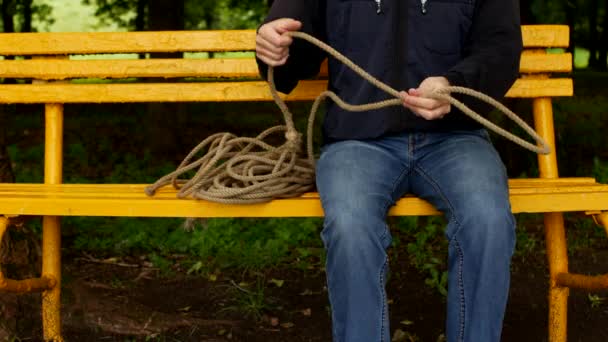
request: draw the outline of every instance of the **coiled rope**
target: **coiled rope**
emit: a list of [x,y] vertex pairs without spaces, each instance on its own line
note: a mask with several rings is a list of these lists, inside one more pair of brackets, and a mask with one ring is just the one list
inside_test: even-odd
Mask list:
[[[340,53],[325,43],[307,34],[300,32],[289,32],[292,37],[305,40],[317,46],[344,64],[373,85],[391,95],[393,99],[361,105],[353,105],[345,102],[332,91],[323,91],[314,102],[308,119],[307,132],[307,149],[305,158],[299,157],[302,143],[302,135],[295,129],[292,114],[278,94],[274,81],[274,68],[268,67],[268,81],[272,97],[284,115],[285,125],[276,126],[266,130],[256,137],[238,137],[230,133],[218,133],[210,136],[204,140],[189,153],[176,170],[164,176],[144,190],[148,196],[153,196],[158,189],[169,184],[179,190],[176,197],[199,199],[228,204],[241,204],[266,202],[276,198],[296,197],[314,189],[315,164],[312,139],[315,116],[323,100],[329,98],[342,108],[354,112],[369,111],[391,106],[403,105],[399,92],[374,77]],[[501,103],[486,95],[464,87],[449,86],[424,96],[448,102],[476,121],[500,135],[533,152],[541,154],[549,154],[550,148],[536,132],[514,113]],[[449,94],[458,93],[474,97],[491,105],[510,118],[529,134],[540,146],[528,142],[499,127],[481,116]],[[265,142],[268,136],[283,133],[286,139],[285,144],[275,147]],[[190,179],[179,178],[196,169],[196,174]],[[204,153],[203,157],[197,158],[200,153]]]

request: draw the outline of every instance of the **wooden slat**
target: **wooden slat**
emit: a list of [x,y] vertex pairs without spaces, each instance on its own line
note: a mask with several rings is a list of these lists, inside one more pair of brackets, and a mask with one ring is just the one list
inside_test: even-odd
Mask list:
[[[60,80],[74,78],[121,78],[144,77],[162,77],[169,78],[192,77],[229,78],[259,78],[256,61],[252,58],[242,58],[240,59],[157,59],[135,60],[35,60],[6,60],[0,61],[0,77],[13,78],[31,78],[47,80]],[[545,54],[523,53],[519,69],[523,73],[532,73],[571,72],[572,56],[568,54]],[[321,77],[327,77],[327,67],[321,69]]]
[[564,48],[568,47],[570,42],[569,37],[569,27],[566,25],[524,25],[522,27],[523,43],[525,48],[546,48],[551,47]]
[[[63,185],[1,184],[0,189],[0,204],[3,214],[16,215],[100,216],[157,217],[311,217],[323,215],[318,194],[312,193],[299,198],[276,200],[265,204],[247,205],[224,205],[205,201],[181,200],[175,198],[175,190],[168,188],[163,189],[155,196],[151,198],[144,194],[144,185]],[[602,210],[608,210],[608,185],[597,184],[585,181],[564,181],[550,182],[523,180],[519,182],[511,183],[510,193],[513,212],[556,212]],[[404,197],[390,211],[390,215],[433,215],[438,213],[429,203],[414,197]],[[536,183],[535,188],[529,185]]]
[[570,53],[554,54],[523,53],[520,63],[520,73],[568,73],[572,71],[572,56]]
[[184,52],[200,52],[211,51],[215,52],[230,51],[250,51],[255,50],[255,30],[222,30],[210,31],[174,31],[152,32],[104,32],[82,33],[4,33],[0,34],[0,55],[55,55],[78,54],[127,53]]
[[[59,185],[44,185],[46,191],[59,195],[63,194],[68,195],[85,196],[89,194],[100,197],[132,196],[141,194],[143,185],[139,184],[105,184],[100,186],[99,184],[63,184]],[[599,185],[593,177],[576,177],[574,178],[566,177],[550,179],[534,178],[509,179],[508,183],[510,188],[517,188],[521,192],[526,192],[525,188],[569,188],[592,187]],[[41,193],[41,184],[35,183],[0,183],[0,194],[5,195],[10,193],[22,195],[35,194]],[[158,190],[156,197],[168,198],[175,196],[175,191],[169,187],[163,187]],[[306,198],[318,198],[318,194],[313,192],[302,195]]]
[[[0,55],[52,55],[75,54],[120,53],[182,52],[209,51],[253,51],[255,47],[255,30],[225,30],[223,31],[190,31],[168,32],[124,32],[66,33],[6,33],[0,34]],[[567,47],[569,43],[569,31],[568,26],[558,25],[535,25],[522,27],[524,47]]]
[[73,78],[118,78],[151,77],[174,78],[191,77],[230,78],[244,77],[249,78],[259,78],[258,68],[254,59],[250,58],[242,59],[156,59],[134,60],[74,60],[70,61],[56,60],[8,60],[0,61],[0,77],[13,78],[31,78],[47,80],[61,80]]
[[[266,82],[260,81],[248,81],[246,82],[188,83],[128,84],[38,84],[16,85],[0,85],[0,103],[22,103],[26,104],[45,103],[127,103],[150,102],[227,102],[250,101],[272,101]],[[506,96],[529,98],[543,96],[572,96],[572,79],[549,79],[545,80],[527,79],[519,79]],[[315,98],[326,89],[326,81],[304,81],[289,95],[284,97],[289,101],[311,100]]]
[[558,79],[518,79],[506,95],[507,97],[518,98],[554,97],[565,96],[573,96],[573,84],[572,79],[564,78],[560,78]]

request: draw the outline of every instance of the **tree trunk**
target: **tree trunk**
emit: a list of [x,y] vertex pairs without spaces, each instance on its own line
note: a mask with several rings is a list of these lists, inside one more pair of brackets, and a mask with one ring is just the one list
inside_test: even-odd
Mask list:
[[594,68],[594,69],[598,67],[598,58],[597,54],[598,50],[598,27],[597,23],[598,11],[598,0],[590,0],[589,3],[588,13],[589,17],[589,41],[588,45],[589,51],[589,67]]
[[[163,156],[175,155],[176,149],[181,144],[181,139],[179,133],[179,124],[185,116],[185,108],[184,104],[158,103],[149,103],[147,109],[150,123],[147,128],[151,152]],[[155,31],[184,30],[185,24],[184,13],[185,9],[185,0],[168,1],[164,0],[148,0],[148,30]],[[179,58],[183,55],[172,53],[156,53],[151,55],[151,58]],[[151,79],[150,82],[157,82],[162,80]]]
[[[575,35],[575,24],[577,9],[576,3],[568,0],[564,0],[563,3],[564,9],[566,13],[566,22],[570,29],[570,45],[567,49],[567,52],[571,53],[574,57],[575,53],[576,40],[574,39]],[[574,70],[574,63],[575,57],[572,60],[573,65],[572,66]]]
[[13,18],[15,10],[15,4],[13,0],[3,0],[1,6],[3,25],[4,32],[15,32],[14,26],[14,22]]
[[602,71],[608,71],[608,52],[607,54],[608,46],[608,0],[606,0],[604,6],[604,15],[602,21],[602,32],[600,40],[598,58],[599,62],[598,63],[598,69]]
[[144,31],[146,28],[146,11],[148,4],[148,0],[138,0],[137,3],[136,15],[135,24],[135,30],[138,31]]
[[32,32],[32,4],[33,0],[22,0],[23,21],[23,25],[21,29],[21,32]]

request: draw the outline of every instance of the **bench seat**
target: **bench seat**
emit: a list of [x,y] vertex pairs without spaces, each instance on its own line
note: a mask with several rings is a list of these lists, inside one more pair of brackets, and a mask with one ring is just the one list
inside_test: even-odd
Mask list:
[[[310,193],[297,198],[275,200],[269,203],[246,205],[227,205],[209,202],[177,199],[175,190],[170,187],[163,188],[153,197],[149,197],[144,194],[145,184],[67,184],[55,185],[33,184],[0,184],[0,207],[5,215],[92,216],[153,217],[318,217],[323,216],[318,194]],[[534,213],[608,210],[608,185],[598,183],[592,178],[560,178],[556,179],[510,179],[510,193],[513,213]],[[390,215],[434,215],[439,213],[428,202],[412,196],[405,196],[390,211]]]

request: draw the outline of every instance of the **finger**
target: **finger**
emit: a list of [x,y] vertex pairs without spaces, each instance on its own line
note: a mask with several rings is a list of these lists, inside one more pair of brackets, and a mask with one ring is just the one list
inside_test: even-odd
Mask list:
[[261,48],[259,49],[264,49],[274,53],[279,54],[283,53],[287,48],[288,47],[278,46],[273,44],[265,40],[263,36],[258,35],[256,38],[256,49]]
[[268,44],[277,48],[284,48],[290,46],[294,40],[290,36],[282,34],[275,30],[269,29],[260,34],[260,38],[267,42]]
[[283,19],[277,20],[276,25],[277,30],[282,34],[283,33],[290,31],[296,31],[300,30],[302,26],[302,22],[289,18],[285,18],[287,19]]
[[276,23],[274,24],[270,23],[263,26],[259,31],[257,36],[264,40],[271,45],[277,48],[284,47],[288,47],[294,41],[290,36],[283,34],[287,31],[278,27]]
[[416,96],[409,95],[404,98],[404,102],[410,106],[428,110],[434,110],[438,108],[446,105],[447,104],[443,101],[427,98]]
[[422,96],[422,91],[418,90],[420,89],[414,89],[412,88],[408,90],[408,94],[412,96]]
[[422,117],[427,120],[434,120],[443,118],[443,117],[449,113],[449,106],[444,106],[444,107],[434,110],[419,109],[415,111],[420,117]]
[[274,52],[263,49],[256,49],[256,54],[259,56],[263,56],[269,59],[277,61],[284,59],[289,54],[289,50],[284,50],[284,52],[280,53],[274,53]]
[[267,65],[272,67],[276,67],[281,66],[285,64],[288,58],[288,56],[283,57],[285,58],[279,59],[275,59],[269,58],[263,55],[258,55],[257,57],[263,62]]

